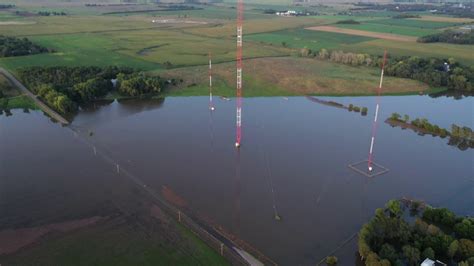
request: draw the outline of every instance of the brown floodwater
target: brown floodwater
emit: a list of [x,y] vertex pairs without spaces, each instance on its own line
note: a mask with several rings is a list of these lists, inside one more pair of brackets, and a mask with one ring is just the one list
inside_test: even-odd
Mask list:
[[[244,99],[243,116],[243,138],[240,153],[235,150],[235,101],[216,100],[216,111],[210,114],[206,97],[171,97],[164,100],[105,102],[86,107],[74,119],[70,127],[63,127],[52,122],[40,112],[25,113],[21,110],[13,110],[11,116],[0,115],[0,229],[31,227],[47,222],[107,215],[110,202],[126,202],[134,193],[122,193],[124,187],[131,186],[117,170],[115,163],[138,178],[150,189],[160,193],[165,187],[195,212],[212,220],[282,265],[313,265],[358,231],[378,207],[382,207],[389,199],[407,197],[425,200],[431,205],[448,207],[460,215],[474,215],[474,151],[470,149],[464,151],[448,144],[448,140],[430,136],[420,136],[411,131],[391,127],[383,122],[379,124],[375,148],[375,162],[389,169],[386,174],[370,179],[349,169],[346,165],[367,159],[375,97],[323,97],[325,101],[369,107],[367,116],[311,101],[304,97],[292,97],[285,99],[278,97]],[[442,97],[434,99],[427,96],[383,97],[379,117],[382,122],[393,112],[427,118],[433,123],[448,128],[453,123],[474,128],[473,97],[458,100]],[[352,240],[336,253],[343,265],[354,265],[356,260],[356,241]],[[92,146],[102,155],[95,155]]]

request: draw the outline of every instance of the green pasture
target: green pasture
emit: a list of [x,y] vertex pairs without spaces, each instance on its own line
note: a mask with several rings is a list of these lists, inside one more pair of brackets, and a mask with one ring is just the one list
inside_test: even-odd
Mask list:
[[264,33],[249,35],[245,39],[251,41],[269,43],[275,46],[283,47],[283,42],[290,48],[302,48],[306,47],[315,50],[319,50],[323,48],[330,49],[340,49],[353,44],[374,40],[374,38],[359,36],[354,36],[345,34],[326,32],[315,31],[303,29],[296,29],[292,30],[287,30],[268,33]]
[[474,45],[461,45],[441,43],[413,43],[378,39],[362,43],[359,43],[348,46],[346,50],[354,52],[376,54],[383,55],[385,48],[390,54],[398,56],[415,56],[426,57],[449,58],[453,58],[462,63],[469,65],[474,65]]
[[46,47],[54,49],[57,52],[29,56],[0,58],[0,64],[6,68],[12,70],[22,67],[37,66],[87,66],[91,65],[104,66],[112,65],[127,66],[143,70],[154,69],[161,67],[158,63],[151,62],[143,60],[120,53],[119,50],[124,48],[112,40],[104,37],[99,34],[89,34],[84,34],[57,35],[37,36],[30,38],[34,41]]
[[461,23],[445,22],[427,21],[411,19],[383,19],[381,20],[373,20],[369,22],[371,23],[392,26],[398,26],[414,28],[429,29],[437,29],[451,27],[458,25]]
[[422,28],[410,27],[404,26],[390,25],[375,23],[373,21],[367,22],[359,24],[335,24],[337,27],[350,29],[367,31],[383,33],[388,33],[400,35],[412,36],[417,37],[438,33],[439,31],[434,29]]
[[63,235],[59,234],[49,237],[48,241],[44,241],[40,243],[9,256],[0,256],[3,263],[10,265],[53,265],[102,265],[107,266],[134,265],[228,265],[227,261],[195,236],[192,232],[178,224],[172,225],[172,229],[163,228],[159,226],[154,226],[154,233],[151,237],[136,229],[133,224],[120,224],[114,223],[100,224]]

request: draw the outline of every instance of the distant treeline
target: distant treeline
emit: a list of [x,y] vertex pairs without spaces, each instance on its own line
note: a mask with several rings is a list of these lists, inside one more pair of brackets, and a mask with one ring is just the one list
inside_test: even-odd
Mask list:
[[118,14],[137,13],[144,13],[159,12],[174,11],[178,11],[197,10],[201,10],[204,8],[198,8],[193,6],[183,5],[170,5],[165,8],[155,9],[138,10],[122,11],[117,11],[101,13],[104,15],[114,15]]
[[426,36],[421,37],[416,41],[423,43],[429,43],[438,42],[458,44],[474,44],[474,32],[471,30],[466,31],[462,31],[446,30],[447,31]]
[[0,57],[6,57],[19,56],[36,54],[48,52],[48,49],[39,45],[32,43],[29,39],[25,38],[21,38],[11,37],[0,35]]
[[420,18],[420,16],[415,14],[410,14],[402,13],[404,14],[399,14],[392,17],[392,18],[396,19],[400,19],[415,18]]
[[0,9],[6,9],[13,8],[16,6],[12,4],[0,4]]
[[103,68],[91,66],[89,67],[32,67],[19,70],[19,76],[24,83],[35,93],[41,97],[50,107],[63,114],[70,113],[76,111],[79,105],[88,103],[94,100],[102,98],[110,92],[116,90],[120,95],[134,97],[144,95],[159,93],[165,82],[160,77],[148,76],[141,72],[138,72],[130,68],[114,66]]
[[[386,75],[417,80],[428,84],[434,87],[446,87],[451,90],[463,91],[470,92],[474,91],[474,67],[462,65],[453,59],[426,58],[422,58],[415,56],[404,56],[400,57],[389,57],[385,70]],[[383,60],[382,56],[377,56],[366,54],[348,53],[341,51],[329,51],[325,49],[321,49],[317,54],[309,49],[305,48],[300,50],[300,55],[306,57],[315,56],[322,60],[328,60],[333,62],[356,66],[373,66],[381,67]]]
[[[400,12],[421,12],[426,11],[430,12],[434,14],[440,14],[454,16],[459,17],[474,18],[474,12],[472,12],[472,3],[464,2],[461,8],[453,3],[444,3],[444,5],[422,4],[413,4],[409,3],[405,4],[388,4],[368,3],[364,3],[360,2],[354,5],[358,7],[350,9],[353,11],[380,10],[385,11]],[[401,1],[394,1],[397,2],[403,2]]]
[[337,24],[359,24],[361,23],[352,19],[347,19],[349,20],[342,20],[335,23]]
[[64,12],[48,11],[39,11],[37,14],[40,16],[63,16],[68,15]]

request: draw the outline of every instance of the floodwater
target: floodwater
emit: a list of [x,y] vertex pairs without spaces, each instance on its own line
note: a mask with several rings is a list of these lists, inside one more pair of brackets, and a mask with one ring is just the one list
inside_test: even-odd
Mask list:
[[[448,207],[460,215],[474,215],[474,151],[470,149],[463,151],[447,144],[449,140],[430,136],[420,136],[412,131],[393,128],[383,122],[393,112],[407,114],[412,118],[423,117],[440,126],[449,128],[451,124],[474,127],[474,99],[470,97],[459,100],[443,97],[434,99],[427,96],[394,96],[382,98],[373,160],[391,170],[386,174],[370,179],[349,169],[348,164],[367,159],[375,101],[375,97],[325,97],[323,99],[370,108],[368,116],[312,102],[304,97],[245,98],[243,109],[243,138],[240,153],[234,148],[235,128],[235,102],[215,99],[216,111],[210,114],[206,97],[173,97],[160,101],[140,101],[108,102],[86,108],[75,117],[70,128],[53,123],[40,112],[25,113],[15,109],[12,116],[0,116],[0,228],[20,227],[48,221],[99,214],[107,209],[107,203],[113,198],[126,198],[133,194],[121,196],[122,178],[115,167],[98,156],[84,141],[91,143],[98,150],[158,193],[164,184],[185,200],[191,210],[208,217],[282,265],[314,265],[359,230],[360,226],[370,218],[376,208],[383,206],[389,199],[407,197],[426,200],[430,205]],[[354,265],[356,258],[356,239],[336,252],[342,265]],[[282,220],[275,221],[275,209]]]

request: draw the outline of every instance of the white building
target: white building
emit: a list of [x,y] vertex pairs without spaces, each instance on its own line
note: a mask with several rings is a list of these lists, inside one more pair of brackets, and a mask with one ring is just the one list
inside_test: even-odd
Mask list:
[[448,265],[438,260],[434,261],[428,258],[426,258],[421,264],[421,266],[445,266]]

